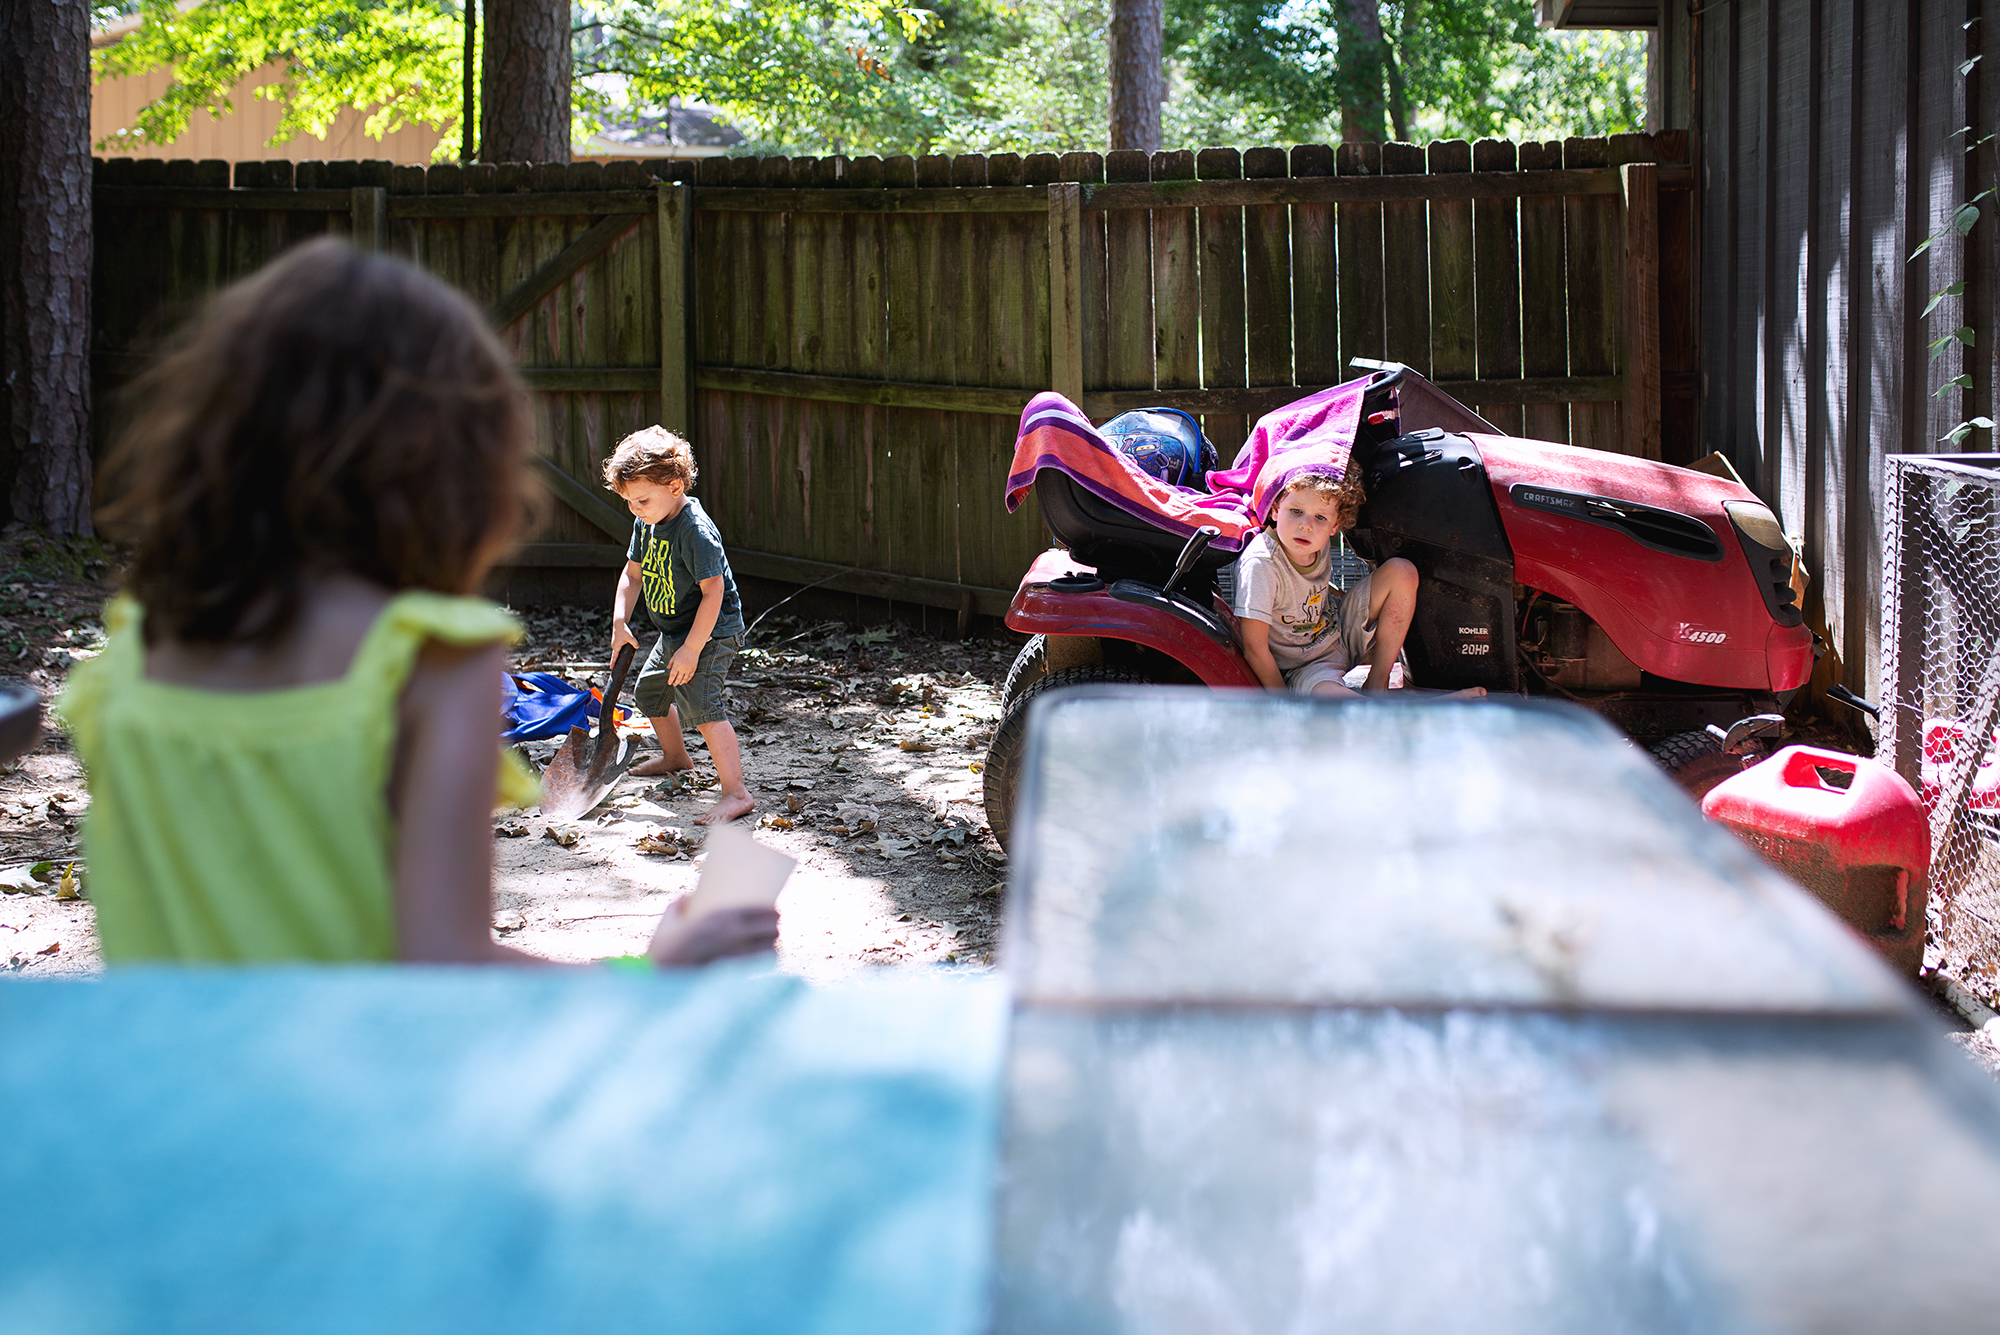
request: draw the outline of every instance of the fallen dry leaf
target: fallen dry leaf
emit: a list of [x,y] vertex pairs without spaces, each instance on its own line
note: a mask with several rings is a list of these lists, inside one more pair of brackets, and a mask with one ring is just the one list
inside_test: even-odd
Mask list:
[[906,752],[930,752],[936,749],[935,745],[918,739],[903,738],[898,741],[899,748]]
[[526,837],[530,832],[526,824],[518,820],[507,820],[496,826],[494,832],[496,837],[511,838],[519,838]]
[[770,814],[765,816],[763,822],[767,827],[781,829],[790,829],[794,827],[794,822],[789,817]]
[[517,931],[525,927],[525,918],[518,910],[507,909],[494,913],[493,926],[496,931],[503,932]]
[[579,842],[581,835],[579,830],[549,826],[544,830],[544,838],[564,848],[573,848]]
[[55,897],[59,900],[73,900],[80,897],[80,892],[75,863],[70,863],[65,868],[59,881]]

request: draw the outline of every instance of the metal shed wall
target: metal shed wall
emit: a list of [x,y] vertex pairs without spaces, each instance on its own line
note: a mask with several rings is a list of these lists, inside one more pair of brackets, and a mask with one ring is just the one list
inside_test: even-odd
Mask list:
[[[1985,432],[1954,448],[1939,439],[1966,416],[1992,416],[2000,368],[1995,286],[2000,269],[2000,222],[1990,199],[1972,236],[1908,259],[1920,242],[1995,178],[1995,144],[1967,153],[1964,145],[2000,126],[2000,0],[1903,0],[1872,6],[1845,0],[1714,0],[1687,7],[1666,1],[1656,42],[1663,59],[1655,111],[1662,123],[1694,130],[1703,190],[1701,233],[1701,426],[1705,445],[1726,454],[1803,542],[1815,578],[1808,614],[1823,614],[1849,686],[1873,697],[1880,681],[1883,460],[1887,454],[1992,448]],[[1963,324],[1976,330],[1975,347],[1930,361],[1931,340]],[[1923,317],[1929,295],[1957,280],[1966,290]],[[1963,370],[1972,388],[1937,391]],[[1957,67],[1980,56],[1964,79]]]

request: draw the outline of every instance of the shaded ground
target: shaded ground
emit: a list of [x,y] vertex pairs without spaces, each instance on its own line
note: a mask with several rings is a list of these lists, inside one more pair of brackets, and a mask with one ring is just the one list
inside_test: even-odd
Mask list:
[[[895,629],[802,623],[779,616],[766,619],[729,674],[758,838],[800,859],[784,899],[780,963],[808,977],[829,977],[878,964],[925,962],[978,967],[991,963],[1005,859],[985,831],[978,766],[997,713],[997,686],[1017,647],[1000,641],[938,642]],[[553,831],[535,810],[496,817],[496,934],[550,958],[579,961],[642,950],[661,911],[695,884],[703,832],[692,820],[714,800],[713,777],[697,734],[687,735],[698,771],[679,783],[627,778],[596,813]],[[54,720],[42,743],[0,781],[0,969],[48,977],[100,968],[89,900],[63,896],[62,873],[75,865],[70,891],[88,888],[78,856],[77,829],[89,801],[79,764]],[[25,680],[53,701],[69,666],[101,648],[107,565],[97,548],[50,544],[12,528],[0,536],[0,676]],[[607,609],[531,611],[517,665],[602,683],[608,635]],[[555,742],[525,748],[539,762],[554,752]],[[633,733],[642,746],[653,747],[650,731]]]

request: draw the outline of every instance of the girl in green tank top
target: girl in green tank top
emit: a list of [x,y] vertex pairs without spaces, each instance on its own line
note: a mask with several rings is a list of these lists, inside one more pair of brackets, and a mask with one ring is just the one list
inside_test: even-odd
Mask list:
[[[326,240],[300,247],[220,294],[183,343],[135,386],[137,409],[101,474],[99,525],[132,551],[122,590],[108,610],[106,651],[74,670],[60,706],[86,768],[93,801],[83,837],[106,961],[252,962],[309,961],[546,962],[499,945],[490,935],[493,800],[532,804],[536,783],[497,743],[506,648],[520,633],[505,611],[472,595],[528,511],[525,471],[532,421],[504,350],[469,301],[410,266]],[[661,964],[771,948],[777,919],[769,910],[726,910],[681,922],[670,913],[651,954]]]

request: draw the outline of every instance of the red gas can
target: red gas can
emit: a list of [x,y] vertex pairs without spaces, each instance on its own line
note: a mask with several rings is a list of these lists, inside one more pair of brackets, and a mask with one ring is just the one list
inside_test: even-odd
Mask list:
[[1922,965],[1928,894],[1929,834],[1923,803],[1909,784],[1887,766],[1851,755],[1807,746],[1792,746],[1715,786],[1702,801],[1703,814],[1732,829],[1770,862],[1802,885],[1875,945],[1896,968],[1914,976]]

